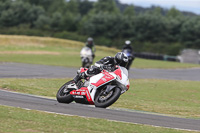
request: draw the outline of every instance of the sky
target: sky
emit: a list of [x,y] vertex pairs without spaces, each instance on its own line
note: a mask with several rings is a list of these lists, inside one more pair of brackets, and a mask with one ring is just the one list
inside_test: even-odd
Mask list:
[[144,7],[151,7],[152,5],[164,7],[163,8],[169,9],[174,6],[177,9],[181,11],[189,11],[197,14],[200,15],[200,0],[120,0],[121,3],[132,4]]
[[[200,15],[200,0],[118,0],[122,3],[129,4],[133,4],[137,6],[146,7],[151,7],[152,5],[157,6],[159,6],[166,9],[170,9],[171,7],[175,7],[177,9],[181,11],[189,11],[197,14]],[[98,1],[96,0],[89,0],[92,1]]]

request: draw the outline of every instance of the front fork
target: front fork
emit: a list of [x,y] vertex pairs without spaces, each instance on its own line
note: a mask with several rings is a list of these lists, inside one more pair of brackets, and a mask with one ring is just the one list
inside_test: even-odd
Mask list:
[[106,89],[103,93],[105,95],[107,95],[112,89],[113,91],[113,88],[117,87],[114,85],[108,85],[107,84]]

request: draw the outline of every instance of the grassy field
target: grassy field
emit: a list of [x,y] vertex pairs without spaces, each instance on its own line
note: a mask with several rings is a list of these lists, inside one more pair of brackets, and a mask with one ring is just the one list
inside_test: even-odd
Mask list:
[[[80,56],[80,50],[84,45],[85,44],[80,42],[68,40],[59,39],[43,37],[16,36],[0,35],[0,62],[14,62],[31,63],[36,64],[53,65],[71,67],[80,67],[81,63]],[[132,67],[139,68],[161,68],[166,69],[173,68],[171,69],[177,68],[181,68],[200,67],[199,65],[189,64],[183,64],[175,62],[171,62],[151,60],[142,59],[136,58],[132,66]],[[120,50],[113,48],[109,48],[101,46],[96,46],[96,56],[94,62],[106,56],[114,56],[117,52],[121,51]]]
[[21,109],[17,108],[2,106],[0,106],[0,132],[5,133],[9,133],[13,132],[18,133],[28,133],[32,132],[43,133],[94,133],[147,133],[193,133],[190,131],[184,131],[172,129],[163,128],[159,127],[155,127],[143,125],[139,125],[128,123],[126,123],[111,121],[103,119],[88,118],[75,116],[70,116],[55,114],[46,113],[38,111],[28,110]]
[[[131,87],[128,92],[122,95],[116,103],[111,106],[111,108],[121,108],[153,112],[171,115],[176,115],[184,117],[200,118],[200,90],[199,85],[200,87],[200,82],[192,81],[180,81],[166,80],[138,79],[136,80],[131,80]],[[70,79],[0,79],[0,87],[4,89],[25,93],[46,96],[54,98],[60,86]]]
[[[131,87],[129,91],[122,95],[118,101],[110,107],[112,108],[119,108],[152,112],[191,118],[200,118],[200,82],[190,81],[157,80],[149,79],[131,80]],[[125,132],[138,133],[143,132],[177,133],[181,132],[185,133],[187,131],[181,131],[163,128],[117,122],[109,121],[101,119],[85,118],[74,116],[66,116],[35,111],[31,111],[10,107],[0,106],[0,133],[15,132],[19,133],[24,132],[82,132]],[[16,62],[36,64],[52,65],[70,67],[80,67],[81,63],[80,56],[80,51],[84,44],[80,42],[75,41],[51,38],[44,37],[12,36],[0,35],[0,62]],[[0,88],[13,91],[50,97],[54,98],[59,87],[70,79],[0,79]],[[199,65],[175,63],[177,62],[155,61],[136,58],[132,66],[136,68],[155,68],[170,69],[183,68],[200,67]],[[121,51],[114,48],[110,48],[97,46],[96,49],[97,49],[95,61],[96,61],[105,56],[113,56],[116,52]]]

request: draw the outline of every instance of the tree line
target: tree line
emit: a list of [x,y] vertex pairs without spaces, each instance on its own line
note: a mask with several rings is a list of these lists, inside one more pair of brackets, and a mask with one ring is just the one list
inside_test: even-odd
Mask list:
[[86,0],[0,0],[0,34],[21,34],[45,36],[49,36],[85,41],[88,36],[93,37],[97,45],[105,45],[111,47],[121,48],[125,40],[131,40],[133,48],[137,52],[150,52],[164,54],[177,55],[181,49],[190,48],[200,49],[200,15],[185,15],[174,7],[168,10],[163,13],[163,8],[159,7],[155,7],[150,10],[139,12],[136,11],[134,5],[121,4],[119,0],[98,0],[97,2],[93,2]]

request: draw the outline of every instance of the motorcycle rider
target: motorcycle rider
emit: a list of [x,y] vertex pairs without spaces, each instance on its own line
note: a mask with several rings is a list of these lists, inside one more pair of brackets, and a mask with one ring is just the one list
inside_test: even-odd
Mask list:
[[92,53],[92,56],[94,60],[95,55],[96,54],[94,54],[96,50],[95,47],[94,41],[92,37],[89,37],[87,40],[86,44],[84,45],[87,47],[91,49]]
[[116,65],[123,66],[121,67],[126,67],[126,66],[128,63],[128,57],[123,52],[119,52],[113,57],[109,56],[105,57],[98,61],[86,71],[81,73],[78,73],[76,77],[73,79],[75,82],[76,83],[80,80],[95,75],[99,73],[104,69],[109,69],[110,71],[114,71],[116,69]]
[[130,67],[131,66],[132,62],[134,59],[135,58],[133,49],[131,45],[131,41],[129,40],[127,40],[126,39],[125,44],[122,49],[122,52],[126,53],[128,57],[129,61],[128,65],[126,67],[128,71]]
[[131,45],[131,41],[130,40],[126,40],[124,45],[122,49],[122,50],[126,49],[130,49],[132,53],[133,51],[133,49]]

